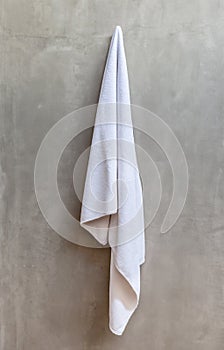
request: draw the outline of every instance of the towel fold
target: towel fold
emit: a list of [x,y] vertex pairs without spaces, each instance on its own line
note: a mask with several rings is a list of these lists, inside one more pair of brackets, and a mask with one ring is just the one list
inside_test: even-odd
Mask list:
[[104,245],[108,244],[111,249],[109,296],[109,327],[114,334],[121,335],[139,303],[140,287],[140,265],[144,263],[145,257],[144,218],[142,189],[136,156],[131,115],[129,85],[127,68],[121,27],[117,26],[112,37],[104,73],[96,116],[85,182],[80,219],[80,224],[94,236],[97,241]]

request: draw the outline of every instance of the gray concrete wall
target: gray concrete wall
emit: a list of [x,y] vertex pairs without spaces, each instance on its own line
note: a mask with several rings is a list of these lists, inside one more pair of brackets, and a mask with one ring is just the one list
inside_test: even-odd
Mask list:
[[[224,347],[224,206],[223,166],[224,128],[223,120],[224,62],[224,2],[217,0],[191,0],[187,1],[171,0],[114,1],[60,0],[0,0],[1,32],[0,52],[1,82],[1,188],[0,283],[0,350],[110,350],[114,349],[165,350],[219,350]],[[116,24],[121,25],[124,32],[133,103],[148,108],[163,118],[175,132],[181,143],[188,161],[190,174],[189,193],[185,208],[178,222],[167,235],[160,235],[159,230],[164,211],[169,203],[170,189],[169,177],[170,171],[167,161],[153,143],[147,143],[152,155],[157,159],[164,187],[162,207],[147,234],[147,260],[142,269],[142,286],[141,303],[122,337],[113,336],[108,329],[108,299],[109,249],[90,249],[74,245],[64,240],[48,226],[37,205],[33,182],[33,169],[37,150],[48,129],[65,114],[88,104],[96,103],[110,37]],[[68,205],[72,205],[66,180],[68,169],[64,172]]]

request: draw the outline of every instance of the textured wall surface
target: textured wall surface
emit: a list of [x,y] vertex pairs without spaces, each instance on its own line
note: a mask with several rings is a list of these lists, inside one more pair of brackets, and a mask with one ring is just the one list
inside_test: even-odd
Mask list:
[[[223,348],[224,338],[224,204],[223,168],[224,162],[224,125],[223,121],[224,101],[224,2],[217,0],[150,0],[98,1],[76,0],[0,0],[1,32],[0,65],[1,131],[0,206],[1,224],[0,249],[0,350],[110,350],[115,349],[164,350],[219,350]],[[33,171],[37,150],[47,131],[64,115],[80,107],[96,103],[110,37],[117,23],[123,27],[133,103],[148,108],[166,121],[180,140],[188,161],[190,177],[189,192],[185,208],[179,220],[166,236],[159,233],[161,221],[169,203],[171,192],[170,169],[166,158],[154,143],[146,140],[151,156],[157,161],[164,187],[161,208],[151,227],[147,231],[147,260],[142,269],[142,289],[140,306],[132,318],[123,336],[117,337],[108,331],[108,297],[109,249],[91,249],[77,246],[64,240],[48,226],[39,209],[34,192]],[[69,170],[72,148],[65,162],[61,176],[68,205],[72,205]]]

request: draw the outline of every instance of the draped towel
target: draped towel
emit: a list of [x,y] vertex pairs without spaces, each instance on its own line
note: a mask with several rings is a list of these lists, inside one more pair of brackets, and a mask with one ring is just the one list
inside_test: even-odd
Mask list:
[[100,244],[111,246],[109,296],[109,328],[116,335],[122,334],[128,322],[138,305],[140,293],[140,266],[145,260],[145,243],[143,199],[141,182],[138,168],[131,115],[129,84],[126,60],[123,42],[122,29],[117,25],[112,37],[104,73],[96,116],[89,157],[82,203],[80,221],[81,226],[90,232]]

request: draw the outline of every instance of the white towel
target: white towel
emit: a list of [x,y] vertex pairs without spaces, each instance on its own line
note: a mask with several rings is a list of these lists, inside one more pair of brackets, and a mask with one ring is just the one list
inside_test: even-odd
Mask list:
[[97,241],[104,245],[108,244],[111,248],[109,299],[109,327],[114,334],[121,335],[139,302],[140,288],[140,266],[145,260],[145,245],[143,203],[142,190],[136,156],[131,115],[129,85],[126,61],[121,27],[117,26],[114,32],[111,42],[103,78],[99,101],[96,116],[85,182],[81,212],[80,224],[94,236]]

